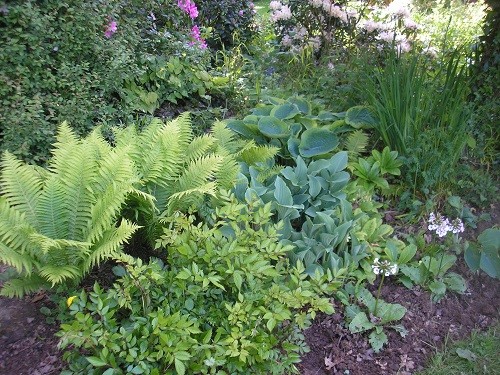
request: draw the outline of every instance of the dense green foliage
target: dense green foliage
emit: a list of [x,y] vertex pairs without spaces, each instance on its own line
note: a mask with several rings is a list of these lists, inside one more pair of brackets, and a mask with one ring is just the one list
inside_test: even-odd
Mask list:
[[6,151],[3,157],[0,184],[2,194],[0,198],[0,261],[14,267],[18,277],[9,281],[3,287],[1,293],[8,296],[20,296],[46,286],[60,284],[70,280],[80,280],[94,265],[118,255],[122,244],[128,240],[138,227],[124,219],[118,224],[120,211],[128,195],[136,191],[133,185],[139,180],[131,160],[125,149],[112,149],[96,131],[83,140],[78,139],[67,125],[63,124],[60,129],[48,170],[25,164]]
[[[303,337],[298,330],[308,326],[316,311],[333,312],[333,308],[328,299],[318,297],[319,287],[326,279],[318,276],[308,281],[301,270],[290,267],[285,254],[291,249],[278,243],[278,226],[271,223],[271,205],[241,204],[227,195],[222,199],[227,202],[216,211],[215,226],[197,224],[194,216],[175,215],[167,221],[158,245],[167,252],[167,262],[165,266],[156,261],[146,265],[128,258],[123,258],[127,268],[121,270],[123,277],[106,293],[96,286],[90,294],[83,292],[71,305],[72,321],[62,325],[62,347],[74,346],[67,356],[74,373],[98,374],[107,369],[107,373],[180,374],[279,374],[292,372],[304,348]],[[78,348],[86,349],[87,357],[81,355]]]

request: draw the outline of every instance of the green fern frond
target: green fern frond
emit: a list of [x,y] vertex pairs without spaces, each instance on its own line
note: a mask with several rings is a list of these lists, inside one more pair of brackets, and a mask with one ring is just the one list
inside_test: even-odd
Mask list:
[[235,140],[237,134],[230,129],[221,121],[216,121],[211,128],[211,132],[213,136],[217,141],[220,146],[232,153],[236,152],[238,148],[237,148]]
[[36,213],[38,200],[40,196],[43,182],[40,176],[33,167],[24,163],[17,159],[9,152],[5,152],[1,161],[2,173],[0,179],[0,190],[11,207],[25,214],[26,219],[32,225],[37,226],[37,221]]
[[0,262],[7,265],[14,267],[19,274],[23,274],[30,275],[33,267],[38,265],[30,255],[24,254],[9,247],[0,242]]
[[81,143],[77,136],[69,126],[66,121],[59,126],[58,131],[56,138],[56,142],[53,144],[52,157],[49,164],[49,170],[59,169],[59,164],[64,162],[69,155],[75,151],[75,147]]
[[11,298],[15,297],[20,298],[29,293],[35,292],[45,287],[48,287],[49,285],[45,280],[36,274],[33,274],[29,276],[24,276],[20,278],[11,279],[5,283],[0,291],[0,295]]
[[62,239],[53,239],[38,233],[33,233],[29,235],[30,241],[38,246],[43,253],[47,253],[52,250],[60,250],[69,247],[73,248],[84,253],[93,243],[78,241]]
[[217,191],[217,184],[214,182],[209,182],[194,188],[185,190],[172,194],[169,199],[168,210],[169,214],[176,210],[183,210],[188,208],[192,206],[198,206],[203,201],[205,196],[215,196]]
[[207,155],[191,162],[187,166],[172,188],[171,194],[193,189],[203,186],[209,181],[215,178],[215,174],[219,171],[223,161],[222,156],[213,154],[214,155]]
[[30,248],[30,242],[28,236],[31,233],[35,232],[35,229],[28,224],[25,219],[25,214],[13,209],[8,203],[4,197],[0,196],[0,241],[6,246],[24,253]]
[[357,158],[361,153],[365,151],[369,140],[368,135],[361,130],[357,130],[350,133],[345,143],[344,148],[348,153],[350,160]]
[[46,182],[38,203],[36,213],[39,225],[37,229],[44,235],[51,238],[65,238],[66,228],[64,224],[65,220],[65,192],[64,187],[58,176],[53,174]]
[[62,265],[55,265],[50,263],[43,266],[39,268],[39,275],[50,283],[53,288],[56,285],[72,279],[79,279],[82,275],[81,270],[78,266],[68,265],[60,266]]
[[88,258],[87,258],[83,267],[84,272],[86,272],[96,265],[106,259],[109,259],[117,256],[122,245],[127,242],[135,231],[140,228],[140,227],[132,223],[125,219],[123,219],[118,227],[109,230],[104,233],[100,241],[96,242],[92,248],[92,252]]
[[254,165],[258,163],[265,162],[275,157],[279,150],[279,148],[272,146],[259,146],[254,143],[252,144],[253,141],[246,146],[241,150],[237,153],[237,159],[246,163],[249,165]]
[[234,157],[226,151],[219,150],[219,155],[223,156],[223,158],[220,169],[215,173],[215,179],[219,188],[229,190],[233,188],[236,182],[238,175],[240,171],[240,166]]
[[265,183],[269,178],[279,175],[281,171],[285,168],[281,165],[273,165],[272,167],[260,168],[259,167],[259,172],[257,175],[257,181],[261,183]]
[[210,150],[214,144],[215,140],[212,136],[208,135],[205,135],[194,138],[188,146],[185,152],[185,161],[188,162],[199,158],[206,154]]
[[180,134],[179,143],[182,149],[187,149],[193,138],[192,126],[189,112],[185,112],[170,122],[174,124],[180,129]]

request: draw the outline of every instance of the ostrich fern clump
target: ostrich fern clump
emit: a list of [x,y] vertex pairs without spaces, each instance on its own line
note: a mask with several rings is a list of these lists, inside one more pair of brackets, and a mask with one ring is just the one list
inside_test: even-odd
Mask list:
[[0,261],[15,268],[19,276],[4,284],[1,294],[8,296],[20,296],[44,287],[53,286],[72,280],[77,281],[95,265],[115,255],[138,227],[126,220],[117,221],[123,204],[130,193],[137,192],[133,185],[138,179],[127,148],[112,148],[102,137],[97,130],[84,139],[78,139],[64,122],[60,127],[52,158],[47,169],[25,164],[8,152],[4,153],[1,165],[0,188]]

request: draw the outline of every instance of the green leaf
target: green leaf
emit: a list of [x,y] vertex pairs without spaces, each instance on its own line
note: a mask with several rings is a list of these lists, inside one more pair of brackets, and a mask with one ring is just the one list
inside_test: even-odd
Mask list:
[[375,325],[369,321],[367,315],[363,312],[359,312],[353,319],[350,323],[349,326],[349,330],[353,333],[357,333],[366,331],[371,329],[375,327]]
[[417,251],[417,249],[416,245],[412,244],[406,246],[405,247],[401,252],[397,261],[398,265],[401,265],[409,262],[415,255]]
[[469,246],[465,249],[464,256],[465,261],[472,272],[475,272],[480,269],[481,253],[475,244],[469,244]]
[[440,297],[444,296],[446,292],[446,285],[441,281],[434,281],[429,284],[429,288],[434,295],[439,298]]
[[243,283],[242,277],[240,273],[240,272],[237,271],[233,273],[233,280],[235,284],[239,291],[240,289],[241,291],[242,281]]
[[443,277],[443,281],[447,286],[450,290],[454,291],[461,294],[465,292],[467,288],[466,283],[462,276],[456,273],[452,272],[450,272]]
[[306,115],[307,115],[311,114],[312,108],[311,104],[306,100],[302,98],[298,97],[292,97],[287,100],[287,101],[293,104],[297,107],[299,111]]
[[290,190],[286,184],[281,177],[278,176],[275,181],[275,188],[274,197],[275,197],[278,204],[285,207],[289,207],[293,206],[293,198]]
[[356,106],[351,108],[347,111],[345,119],[346,123],[357,129],[364,128],[373,128],[377,123],[376,119],[369,108],[365,106]]
[[107,366],[109,364],[98,357],[92,356],[90,357],[85,357],[88,362],[94,366],[97,367]]
[[295,105],[291,103],[286,103],[277,106],[271,110],[271,116],[273,116],[281,120],[290,119],[294,117],[298,114],[300,113],[300,112],[296,105]]
[[457,348],[456,351],[457,355],[461,358],[465,359],[471,362],[475,361],[477,358],[476,354],[475,354],[471,351],[467,349],[459,348]]
[[290,136],[290,132],[286,123],[274,117],[266,116],[261,117],[258,123],[258,128],[261,133],[268,137],[273,138],[287,138]]
[[254,137],[259,134],[247,124],[245,123],[241,120],[231,120],[226,123],[228,128],[241,135],[244,137],[249,138],[254,138]]
[[378,353],[388,341],[387,335],[386,335],[384,331],[376,332],[378,331],[374,331],[370,333],[369,337],[369,341],[373,349],[376,353]]
[[176,358],[175,357],[175,362],[174,360],[176,372],[179,374],[177,375],[183,375],[185,374],[186,368],[183,362],[180,360]]
[[302,156],[309,158],[315,156],[324,154],[329,152],[333,150],[338,146],[339,142],[338,138],[330,131],[326,129],[322,128],[313,128],[305,130],[302,135],[299,147],[299,151]]
[[484,231],[479,235],[478,240],[482,247],[480,265],[481,269],[487,273],[491,277],[500,277],[500,258],[499,254],[500,248],[500,229],[496,228],[489,228]]

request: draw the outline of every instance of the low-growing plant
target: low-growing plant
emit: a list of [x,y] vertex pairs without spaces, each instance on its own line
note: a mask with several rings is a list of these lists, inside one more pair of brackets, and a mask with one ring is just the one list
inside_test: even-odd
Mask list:
[[61,347],[69,350],[65,355],[71,369],[65,373],[99,373],[116,374],[125,372],[151,374],[248,374],[280,374],[296,372],[294,365],[305,348],[303,337],[297,329],[307,327],[317,311],[334,312],[328,299],[320,296],[324,292],[334,292],[335,279],[330,275],[306,277],[299,262],[296,269],[289,265],[286,254],[291,248],[278,243],[278,231],[281,226],[272,223],[271,205],[241,204],[226,194],[222,199],[227,203],[216,210],[215,225],[197,224],[195,217],[178,214],[165,219],[165,233],[158,239],[157,246],[167,252],[166,266],[157,261],[147,264],[123,256],[122,276],[110,290],[104,292],[97,284],[92,293],[83,292],[71,301],[70,311],[74,318],[61,326]]
[[[353,333],[360,333],[370,331],[369,338],[370,344],[375,352],[379,352],[388,341],[384,328],[391,328],[397,331],[401,336],[405,337],[407,333],[406,329],[402,325],[394,324],[403,318],[406,313],[406,308],[399,304],[391,304],[381,300],[379,294],[376,299],[366,288],[362,287],[355,289],[352,285],[348,284],[343,291],[337,294],[346,307],[345,311],[349,329]],[[366,311],[363,311],[359,304],[363,305]],[[354,301],[360,304],[351,303],[354,296]]]
[[500,229],[496,228],[488,228],[479,235],[477,239],[477,243],[469,243],[469,245],[466,249],[464,254],[466,262],[472,272],[476,272],[480,269],[493,278],[500,278]]

